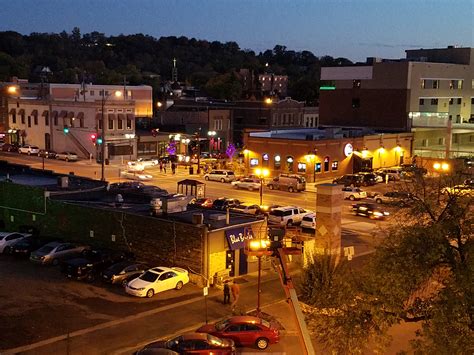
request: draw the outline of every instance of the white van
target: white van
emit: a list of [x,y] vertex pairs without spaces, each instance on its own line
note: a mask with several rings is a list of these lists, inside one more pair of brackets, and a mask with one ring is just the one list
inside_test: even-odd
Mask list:
[[205,174],[204,177],[206,181],[219,181],[224,183],[226,182],[230,182],[235,181],[236,177],[233,171],[225,170],[214,170],[209,173]]
[[271,182],[267,184],[268,188],[272,190],[275,189],[285,190],[291,192],[298,192],[306,190],[306,182],[304,177],[294,174],[280,174],[279,176],[274,178]]

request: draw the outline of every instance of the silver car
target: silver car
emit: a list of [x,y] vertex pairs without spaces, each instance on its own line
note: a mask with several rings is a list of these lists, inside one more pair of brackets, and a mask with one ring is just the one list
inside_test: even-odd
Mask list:
[[78,246],[74,244],[70,243],[58,242],[52,242],[45,245],[39,249],[31,253],[30,261],[43,264],[43,265],[50,264],[54,265],[58,265],[61,260],[67,257],[79,254],[89,247],[85,246]]
[[62,153],[57,153],[56,158],[56,159],[68,161],[77,161],[78,159],[78,155],[72,152],[60,152]]
[[31,234],[12,232],[0,232],[0,253],[9,253],[11,245],[20,240],[28,236],[31,236]]
[[235,188],[247,189],[247,190],[251,191],[260,189],[261,185],[260,181],[258,179],[248,178],[243,178],[243,179],[231,182],[231,185]]

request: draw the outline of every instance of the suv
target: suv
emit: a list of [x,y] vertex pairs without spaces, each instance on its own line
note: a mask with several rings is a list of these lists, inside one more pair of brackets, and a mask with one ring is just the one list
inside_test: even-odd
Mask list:
[[28,145],[26,145],[19,148],[18,147],[18,152],[21,154],[25,154],[29,155],[33,154],[37,155],[39,152],[39,148],[36,146]]
[[205,174],[204,178],[205,178],[206,181],[212,180],[217,181],[223,182],[221,183],[227,182],[231,182],[235,180],[236,179],[235,175],[233,171],[225,170],[214,170],[209,173]]
[[377,174],[382,176],[384,180],[385,181],[387,174],[388,176],[388,180],[391,181],[396,181],[401,180],[404,170],[400,167],[394,167],[390,168],[382,168],[376,171]]
[[403,207],[409,205],[413,200],[412,201],[412,196],[411,194],[407,192],[395,191],[391,191],[381,195],[376,195],[375,198],[375,202],[379,203],[380,204],[382,203],[398,205],[398,206]]
[[115,263],[128,259],[129,257],[127,253],[113,251],[106,249],[91,249],[89,250],[84,250],[81,255],[64,261],[61,267],[62,272],[65,273],[68,278],[79,280],[86,280],[90,282],[94,281],[101,271]]
[[285,207],[281,207],[273,209],[269,214],[268,221],[271,224],[278,224],[282,226],[291,226],[295,224],[300,224],[304,216],[310,212],[305,210],[305,209],[294,206],[289,206]]
[[363,184],[364,178],[362,175],[356,174],[347,174],[333,180],[333,184],[343,184],[344,186],[359,187]]
[[373,173],[369,172],[360,172],[357,174],[363,177],[362,184],[364,186],[372,186],[376,184],[376,183],[383,182],[383,179],[379,176]]
[[226,198],[225,197],[214,200],[212,206],[213,209],[221,210],[225,210],[228,208],[232,208],[237,206],[241,204],[242,203],[238,200],[233,198]]
[[276,189],[285,190],[289,192],[299,191],[304,191],[306,188],[306,181],[304,177],[299,175],[293,174],[286,174],[282,173],[277,177],[273,178],[273,180],[269,183],[267,185],[270,190]]
[[343,191],[344,199],[348,199],[352,201],[357,200],[363,199],[367,197],[367,193],[359,188],[353,187],[345,187],[341,190]]

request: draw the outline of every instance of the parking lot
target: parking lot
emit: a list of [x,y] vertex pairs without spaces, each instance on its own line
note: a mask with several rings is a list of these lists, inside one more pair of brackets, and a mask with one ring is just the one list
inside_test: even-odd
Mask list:
[[120,287],[97,282],[91,284],[67,279],[60,271],[59,267],[42,266],[34,264],[24,259],[20,260],[9,256],[0,255],[0,262],[0,307],[1,311],[0,316],[0,349],[6,349],[36,342],[40,340],[64,334],[91,326],[178,302],[191,298],[203,292],[192,284],[187,284],[179,291],[174,290],[163,292],[149,300],[130,296]]

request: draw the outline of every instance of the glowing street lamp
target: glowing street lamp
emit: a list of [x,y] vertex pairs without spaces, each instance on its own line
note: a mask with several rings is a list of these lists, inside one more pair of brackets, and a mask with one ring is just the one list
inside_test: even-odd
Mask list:
[[266,239],[253,239],[248,243],[246,248],[244,249],[244,253],[248,255],[258,257],[258,272],[257,295],[257,306],[256,311],[258,316],[260,313],[260,306],[261,284],[261,260],[262,256],[272,255],[273,252],[268,249],[270,245],[270,240]]
[[269,176],[269,170],[264,168],[262,169],[258,168],[254,170],[256,175],[260,180],[260,206],[262,206],[263,202],[263,182],[265,178],[265,177]]

